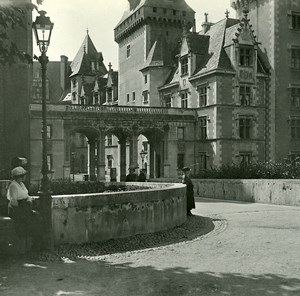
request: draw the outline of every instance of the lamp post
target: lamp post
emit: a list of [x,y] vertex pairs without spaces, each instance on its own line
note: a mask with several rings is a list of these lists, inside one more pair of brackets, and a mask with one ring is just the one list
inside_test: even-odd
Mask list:
[[145,157],[146,157],[148,153],[146,151],[142,150],[140,153],[140,154],[142,161],[142,169],[144,169],[144,163]]
[[74,151],[71,152],[72,156],[72,177],[74,183],[75,180],[75,166],[76,152]]
[[46,78],[47,64],[49,60],[46,54],[50,41],[52,30],[54,25],[46,15],[46,11],[39,11],[39,16],[37,16],[35,21],[32,26],[36,38],[37,44],[42,55],[36,59],[41,63],[42,77],[42,169],[41,167],[42,177],[39,191],[40,201],[40,205],[39,209],[44,220],[44,243],[45,247],[49,247],[52,248],[52,237],[51,233],[52,223],[52,205],[50,187],[50,181],[48,177],[47,148],[47,131],[46,88]]

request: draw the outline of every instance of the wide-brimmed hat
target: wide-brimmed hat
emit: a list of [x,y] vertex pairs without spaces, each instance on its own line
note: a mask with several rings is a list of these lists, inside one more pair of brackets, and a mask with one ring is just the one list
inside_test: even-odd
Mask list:
[[192,170],[188,167],[183,167],[182,170],[184,172]]
[[23,167],[19,166],[20,167],[17,167],[11,170],[11,176],[13,177],[22,176],[26,174],[27,172]]

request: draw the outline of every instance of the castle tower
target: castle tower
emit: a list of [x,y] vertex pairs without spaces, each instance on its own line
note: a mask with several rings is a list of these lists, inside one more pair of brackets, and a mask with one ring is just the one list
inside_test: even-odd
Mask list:
[[[160,105],[157,88],[163,85],[171,71],[170,58],[163,58],[167,55],[163,52],[157,53],[159,51],[168,50],[174,57],[175,55],[184,25],[188,30],[195,25],[194,12],[186,3],[184,0],[163,0],[159,1],[153,0],[129,0],[129,10],[125,12],[122,18],[115,28],[115,40],[119,46],[119,105],[156,106]],[[153,60],[153,54],[160,57],[159,60]],[[161,47],[162,41],[166,44]]]
[[249,10],[249,17],[254,30],[257,35],[257,40],[261,43],[261,47],[267,54],[271,68],[271,79],[270,94],[270,111],[271,121],[269,133],[271,142],[270,151],[270,155],[272,160],[280,161],[288,157],[294,159],[300,156],[300,33],[300,1],[290,0],[231,0],[231,6],[237,11],[237,17],[240,17],[245,9]]

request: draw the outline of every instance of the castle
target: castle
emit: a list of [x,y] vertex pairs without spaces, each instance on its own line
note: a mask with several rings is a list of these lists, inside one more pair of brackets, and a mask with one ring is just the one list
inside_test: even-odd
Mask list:
[[[201,32],[196,30],[195,11],[182,0],[129,0],[129,8],[114,29],[115,39],[119,47],[119,66],[118,73],[104,63],[105,55],[97,51],[88,33],[71,63],[65,56],[55,67],[59,68],[61,80],[54,75],[60,86],[56,94],[49,78],[49,97],[54,96],[49,102],[54,105],[90,106],[91,110],[96,106],[112,106],[109,112],[133,112],[131,118],[139,109],[143,113],[138,122],[133,119],[132,128],[113,127],[113,118],[104,122],[112,127],[105,131],[106,142],[105,155],[99,159],[100,146],[92,141],[87,142],[87,138],[94,139],[94,134],[78,134],[72,149],[69,134],[63,130],[67,125],[56,118],[64,116],[54,112],[49,122],[49,160],[57,178],[68,178],[70,174],[71,160],[70,156],[78,142],[89,160],[88,168],[85,160],[76,160],[82,171],[89,170],[89,175],[95,175],[95,162],[109,174],[110,168],[117,168],[117,176],[124,176],[128,166],[145,167],[151,177],[175,177],[178,169],[186,165],[191,165],[195,175],[204,169],[230,163],[246,163],[258,161],[281,161],[286,158],[295,159],[300,155],[300,71],[300,3],[291,0],[231,1],[231,5],[237,12],[237,19],[227,16],[216,23],[211,23],[206,13]],[[39,151],[41,140],[38,132],[39,114],[30,111],[30,133],[25,133],[31,140],[26,153],[13,151],[28,157],[36,179],[38,179]],[[38,77],[34,77],[33,94],[29,86],[26,93],[28,100],[38,103],[39,87]],[[151,112],[168,115],[169,124],[160,124],[151,118]],[[142,119],[147,122],[147,128],[138,129]],[[86,120],[87,124],[98,125],[98,119],[93,123]],[[8,135],[7,130],[3,129],[1,134]],[[159,145],[155,145],[155,139],[159,139]],[[64,170],[57,169],[63,163]],[[27,43],[33,42],[28,36]],[[28,123],[21,126],[25,129]],[[25,144],[30,141],[23,139]]]

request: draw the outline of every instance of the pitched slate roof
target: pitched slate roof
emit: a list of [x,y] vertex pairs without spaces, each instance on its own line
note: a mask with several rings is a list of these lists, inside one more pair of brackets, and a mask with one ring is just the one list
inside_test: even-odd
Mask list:
[[108,73],[107,72],[107,70],[103,63],[103,57],[101,52],[98,52],[91,39],[88,33],[87,33],[82,44],[81,45],[76,55],[71,64],[72,76],[79,74],[91,74],[91,69],[90,62],[91,60],[95,60],[100,61],[100,69],[97,71],[102,74]]
[[[195,71],[195,75],[200,75],[213,70],[219,69],[231,71],[234,71],[230,61],[223,47],[224,47],[225,35],[227,28],[233,26],[239,22],[239,20],[225,18],[219,22],[211,26],[211,28],[204,35],[210,37],[208,50],[203,60],[207,61],[201,64],[197,70]],[[232,44],[232,39],[231,42]]]
[[172,55],[166,42],[164,38],[160,35],[154,43],[152,47],[149,52],[147,59],[143,67],[144,68],[158,66],[174,66],[175,63],[172,57]]

